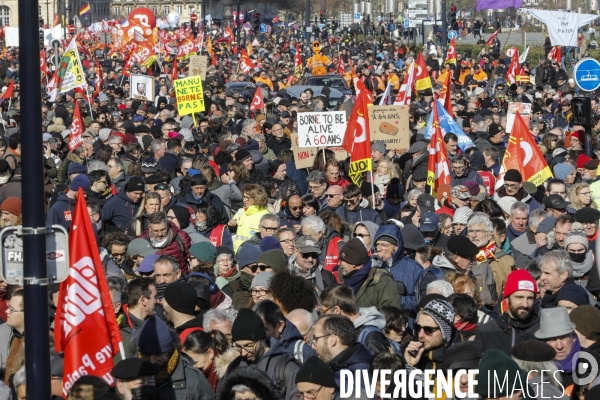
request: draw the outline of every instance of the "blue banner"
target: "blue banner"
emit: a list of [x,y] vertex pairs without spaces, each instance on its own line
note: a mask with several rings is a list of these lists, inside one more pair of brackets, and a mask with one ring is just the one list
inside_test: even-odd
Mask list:
[[[444,136],[448,132],[454,133],[458,138],[458,146],[464,153],[469,148],[474,146],[474,144],[469,136],[465,134],[461,127],[456,122],[448,113],[442,105],[437,100],[436,105],[441,129]],[[430,114],[426,128],[425,139],[430,139],[432,134],[432,130],[433,112]]]

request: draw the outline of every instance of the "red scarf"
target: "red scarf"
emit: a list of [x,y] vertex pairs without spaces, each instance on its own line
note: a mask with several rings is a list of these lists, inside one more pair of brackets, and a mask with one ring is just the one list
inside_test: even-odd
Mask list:
[[207,370],[202,371],[208,382],[211,386],[214,392],[215,391],[216,393],[217,384],[218,386],[218,381],[219,379],[216,371],[215,362],[216,358],[220,355],[218,351],[216,349],[215,351],[215,357],[210,365]]
[[476,330],[477,326],[477,323],[463,322],[456,322],[454,325],[458,332],[459,331],[471,331]]
[[233,275],[237,272],[237,269],[236,268],[232,268],[228,274],[226,275],[218,275],[221,277],[225,278],[229,277]]
[[225,294],[220,290],[216,292],[218,293],[212,294],[211,295],[211,302],[210,307],[211,309],[215,309],[225,298]]
[[495,241],[493,239],[489,244],[479,249],[480,250],[476,257],[476,261],[480,264],[487,261],[488,260],[495,260],[495,255],[494,255],[496,247]]

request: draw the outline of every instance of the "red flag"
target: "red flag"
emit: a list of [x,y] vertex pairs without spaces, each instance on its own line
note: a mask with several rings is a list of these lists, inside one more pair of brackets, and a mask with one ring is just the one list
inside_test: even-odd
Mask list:
[[438,104],[435,104],[433,108],[433,116],[432,125],[433,131],[430,142],[430,146],[428,162],[427,185],[431,186],[432,196],[436,197],[437,189],[442,185],[447,184],[451,184],[451,180],[449,164],[449,160],[440,126],[437,108]]
[[432,87],[431,81],[424,58],[422,53],[419,53],[416,62],[416,68],[417,68],[415,80],[415,87],[417,91],[420,91],[428,89]]
[[257,85],[256,89],[250,108],[251,111],[260,110],[264,109],[265,106],[261,87]]
[[489,37],[487,42],[486,43],[487,46],[492,45],[495,40],[496,37],[500,31],[500,29],[498,29]]
[[49,72],[47,65],[45,51],[43,48],[40,53],[40,68],[42,76],[42,77],[47,76],[47,75]]
[[234,36],[234,34],[230,26],[227,26],[225,29],[224,33],[224,37],[230,44],[233,40]]
[[411,102],[412,92],[414,88],[415,65],[413,62],[408,68],[408,73],[401,86],[397,96],[394,102],[394,105],[409,105]]
[[13,94],[14,86],[14,81],[10,83],[6,90],[0,97],[0,99],[11,99]]
[[554,46],[549,53],[547,59],[559,63],[563,62],[562,61],[561,49],[560,46]]
[[520,74],[520,70],[519,55],[518,48],[515,47],[514,50],[511,61],[510,65],[507,71],[506,80],[512,84],[516,83],[518,80],[517,78]]
[[528,181],[537,186],[539,186],[548,179],[552,177],[551,171],[528,128],[528,124],[524,121],[519,112],[517,112],[515,118],[502,162],[501,168],[497,179],[496,188],[504,184],[503,177],[507,170],[514,169],[518,170],[522,175],[524,181]]
[[343,59],[344,58],[340,57],[339,60],[338,64],[337,73],[342,76],[345,74],[345,69]]
[[355,184],[359,183],[363,172],[372,171],[371,148],[369,126],[369,120],[367,116],[368,105],[372,102],[372,98],[369,98],[369,92],[359,79],[356,83],[358,95],[349,119],[347,123],[342,146],[347,152],[351,154],[350,177]]
[[69,237],[70,269],[68,278],[60,286],[55,323],[55,347],[57,352],[64,352],[64,364],[63,395],[65,399],[75,380],[84,375],[92,375],[104,378],[107,383],[112,384],[113,379],[109,372],[113,367],[113,357],[117,354],[122,340],[113,307],[104,271],[100,257],[83,190],[80,188],[78,194]]
[[271,22],[274,23],[278,23],[280,22],[278,16],[276,15],[272,20]]
[[451,77],[453,72],[449,71],[446,75],[445,81],[442,85],[442,90],[440,94],[440,103],[444,105],[444,107],[451,117],[454,118],[452,107],[451,96]]
[[249,57],[244,48],[241,48],[240,60],[239,67],[244,73],[244,74],[248,74],[256,67],[255,65]]
[[213,53],[211,54],[212,62],[211,62],[213,66],[218,67],[218,65],[215,54]]
[[298,78],[300,78],[302,71],[302,62],[300,48],[298,42],[296,42],[296,49],[294,57],[294,75]]
[[450,46],[448,48],[445,64],[456,64],[456,39],[452,38]]
[[84,124],[83,119],[80,112],[79,106],[79,102],[75,102],[75,108],[73,116],[68,144],[69,150],[73,150],[81,145],[82,145],[82,135],[84,131]]
[[171,81],[173,82],[178,79],[178,71],[177,62],[177,58],[174,58],[173,64],[173,68],[172,72]]

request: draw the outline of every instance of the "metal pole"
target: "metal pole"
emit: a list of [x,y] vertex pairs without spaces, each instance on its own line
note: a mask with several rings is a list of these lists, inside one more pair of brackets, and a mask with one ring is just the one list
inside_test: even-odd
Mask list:
[[308,29],[310,26],[310,0],[306,0],[305,5],[305,39],[308,40],[309,40],[310,36],[308,30]]
[[240,15],[240,0],[237,0],[237,31],[236,29],[237,40],[236,38],[238,49],[238,54],[240,54],[241,47],[241,39],[240,30],[242,29]]
[[26,380],[33,383],[27,387],[28,397],[32,399],[49,399],[51,395],[50,378],[49,326],[48,309],[48,280],[46,264],[46,249],[44,181],[43,174],[38,173],[44,169],[41,133],[42,121],[41,110],[41,87],[39,83],[40,71],[39,55],[40,47],[38,30],[30,28],[39,24],[38,10],[39,0],[19,0],[20,71],[21,91],[21,98],[28,100],[28,107],[21,122],[22,142],[22,168],[24,177],[21,188],[28,196],[23,196],[23,208],[28,211],[23,214],[24,280],[24,306],[26,310],[24,317],[27,345],[25,352]]
[[49,20],[49,0],[46,0],[47,16],[46,24],[47,23],[48,25],[49,30],[51,28]]
[[448,33],[448,25],[447,27],[448,22],[447,17],[446,0],[442,0],[441,3],[441,8],[442,30],[441,34],[442,38],[441,37],[442,51],[442,60],[445,60],[448,40],[447,31]]

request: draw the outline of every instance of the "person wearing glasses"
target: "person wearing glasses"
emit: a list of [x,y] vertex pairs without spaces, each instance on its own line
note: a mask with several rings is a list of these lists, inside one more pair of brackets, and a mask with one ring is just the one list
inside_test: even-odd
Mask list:
[[509,169],[504,176],[504,184],[501,188],[497,190],[492,199],[496,201],[505,196],[510,196],[515,198],[520,202],[527,204],[530,212],[536,209],[543,208],[541,204],[523,188],[523,179],[521,173],[515,169]]
[[[286,352],[283,343],[267,336],[263,321],[257,313],[250,309],[246,308],[240,310],[233,324],[232,331],[233,348],[241,354],[228,367],[223,379],[224,383],[220,383],[217,392],[222,393],[223,387],[229,387],[231,376],[244,367],[253,366],[257,369],[266,373],[280,389],[279,399],[292,400],[296,399],[297,389],[295,383],[296,375],[300,367],[296,360]],[[259,399],[259,395],[255,397],[232,397],[236,399]],[[241,383],[246,381],[237,381]]]
[[295,382],[298,390],[296,398],[306,400],[333,400],[337,398],[336,394],[337,386],[333,372],[329,366],[318,357],[310,357],[304,364],[297,373]]
[[361,221],[370,221],[380,225],[382,222],[378,212],[369,206],[368,201],[364,200],[362,195],[361,188],[354,184],[350,184],[343,190],[344,206],[336,209],[336,213],[342,218],[342,220],[351,225]]
[[11,333],[8,345],[8,353],[6,356],[5,379],[5,383],[8,384],[8,380],[18,371],[22,364],[22,360],[24,355],[24,331],[25,327],[24,308],[24,289],[17,289],[12,294],[6,312],[7,317],[6,324],[10,329]]
[[337,285],[337,280],[331,272],[324,269],[323,265],[319,261],[321,250],[318,246],[316,241],[310,236],[300,236],[296,241],[294,254],[289,259],[288,264],[289,270],[296,275],[300,276],[309,281],[313,284],[318,293],[322,292],[325,288]]

